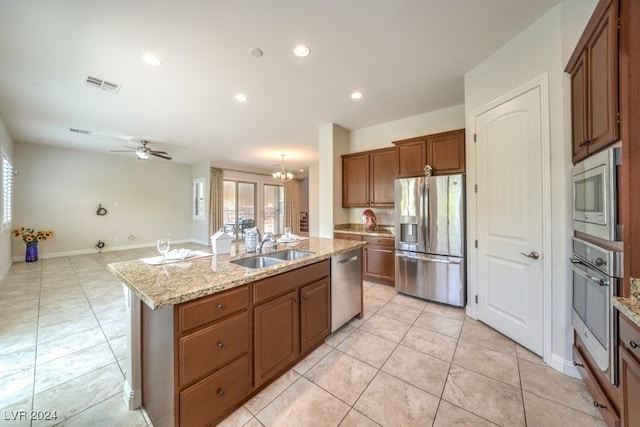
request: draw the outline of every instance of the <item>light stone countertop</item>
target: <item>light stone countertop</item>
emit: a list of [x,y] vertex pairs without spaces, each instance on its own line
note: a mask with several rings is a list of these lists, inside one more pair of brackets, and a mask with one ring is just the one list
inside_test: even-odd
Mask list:
[[613,303],[614,307],[627,317],[628,319],[639,327],[640,327],[640,301],[635,300],[635,299],[619,297],[613,297]]
[[265,250],[263,255],[276,251],[291,249],[314,252],[312,255],[291,261],[287,261],[268,267],[256,269],[247,268],[231,263],[231,260],[255,256],[255,253],[245,254],[243,244],[232,244],[231,254],[212,256],[159,265],[149,265],[139,260],[108,264],[111,273],[135,293],[137,297],[151,308],[156,309],[189,301],[201,297],[210,295],[324,260],[341,253],[365,246],[367,242],[312,237],[293,243],[277,243],[277,250]]
[[334,225],[334,232],[341,233],[355,234],[359,235],[394,238],[394,226],[377,225],[374,231],[371,232],[365,231],[364,226],[361,224],[347,223],[349,224],[338,224]]

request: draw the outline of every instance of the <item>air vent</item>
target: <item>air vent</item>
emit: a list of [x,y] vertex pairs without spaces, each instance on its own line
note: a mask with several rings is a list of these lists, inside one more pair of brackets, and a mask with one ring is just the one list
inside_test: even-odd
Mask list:
[[92,133],[92,131],[83,129],[73,128],[68,129],[72,132],[85,135],[91,135]]
[[92,87],[104,90],[110,92],[117,93],[122,86],[114,83],[113,83],[91,76],[86,76],[85,83]]

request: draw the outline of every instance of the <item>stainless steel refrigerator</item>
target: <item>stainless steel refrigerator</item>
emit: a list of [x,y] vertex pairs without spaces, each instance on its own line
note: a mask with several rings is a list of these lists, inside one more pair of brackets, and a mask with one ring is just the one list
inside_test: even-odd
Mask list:
[[464,174],[395,179],[395,234],[396,244],[395,267],[395,287],[399,292],[446,304],[463,307],[466,303],[466,274],[464,258],[465,254],[465,216],[464,212],[465,188]]

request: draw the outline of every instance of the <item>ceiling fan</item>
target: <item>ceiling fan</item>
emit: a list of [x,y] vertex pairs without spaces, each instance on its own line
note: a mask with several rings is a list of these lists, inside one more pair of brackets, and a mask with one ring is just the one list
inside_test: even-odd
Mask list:
[[162,158],[167,160],[171,160],[172,158],[168,156],[168,153],[164,151],[151,150],[147,145],[149,141],[145,140],[140,140],[140,144],[138,147],[124,146],[131,150],[111,150],[111,152],[135,152],[139,160],[147,160],[150,156],[154,156]]

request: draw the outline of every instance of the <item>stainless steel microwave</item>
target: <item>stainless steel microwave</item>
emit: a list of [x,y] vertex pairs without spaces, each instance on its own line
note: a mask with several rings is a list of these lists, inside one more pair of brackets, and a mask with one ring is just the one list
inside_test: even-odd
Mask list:
[[595,237],[612,241],[621,241],[620,223],[618,219],[617,200],[618,195],[617,182],[617,168],[620,164],[620,148],[615,147],[597,153],[576,164],[573,168],[573,229]]

